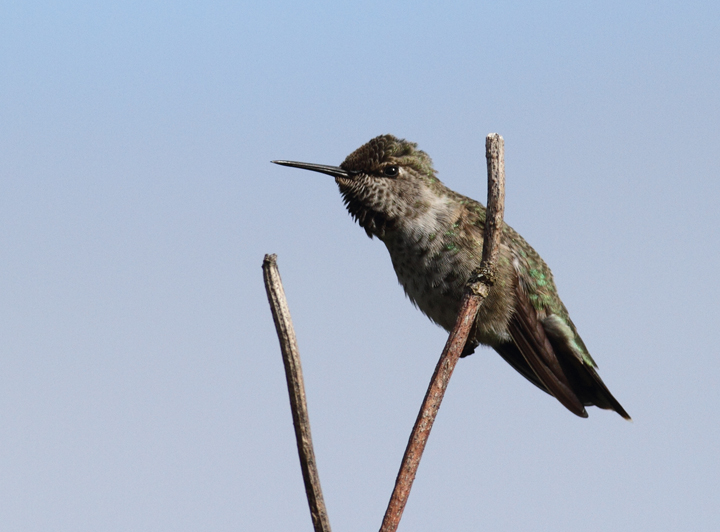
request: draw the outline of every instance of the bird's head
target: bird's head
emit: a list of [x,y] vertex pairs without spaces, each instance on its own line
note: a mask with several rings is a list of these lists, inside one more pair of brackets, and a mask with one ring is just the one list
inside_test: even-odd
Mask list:
[[330,175],[335,178],[348,210],[369,235],[383,238],[387,231],[392,231],[401,220],[410,220],[426,211],[446,187],[437,179],[430,157],[424,152],[417,149],[417,144],[388,135],[382,135],[373,139],[348,155],[339,167],[289,161],[272,161],[277,164],[306,169]]

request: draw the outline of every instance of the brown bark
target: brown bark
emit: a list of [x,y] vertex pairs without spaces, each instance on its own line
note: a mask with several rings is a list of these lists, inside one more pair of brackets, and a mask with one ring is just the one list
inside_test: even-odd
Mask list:
[[430,432],[452,373],[465,345],[478,311],[494,281],[503,223],[504,205],[504,141],[499,134],[489,134],[486,139],[486,152],[488,175],[488,197],[482,261],[479,268],[473,273],[468,281],[457,320],[438,362],[408,442],[392,495],[379,532],[396,532],[403,512]]

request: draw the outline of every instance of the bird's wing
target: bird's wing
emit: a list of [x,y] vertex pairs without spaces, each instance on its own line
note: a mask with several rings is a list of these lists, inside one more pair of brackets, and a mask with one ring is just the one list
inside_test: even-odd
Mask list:
[[567,408],[575,414],[581,417],[588,417],[587,413],[582,402],[574,392],[569,381],[547,336],[536,310],[516,276],[515,285],[516,306],[508,326],[512,339],[525,360],[543,386]]
[[596,371],[596,366],[576,332],[572,322],[567,318],[568,323],[559,316],[551,314],[542,320],[548,338],[563,367],[563,369],[571,384],[573,389],[584,404],[593,404],[601,408],[615,411],[626,419],[631,420],[629,415],[615,398],[606,386]]

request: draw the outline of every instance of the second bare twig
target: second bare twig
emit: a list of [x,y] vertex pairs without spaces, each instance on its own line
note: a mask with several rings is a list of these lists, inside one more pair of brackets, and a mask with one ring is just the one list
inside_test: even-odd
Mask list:
[[277,258],[274,254],[265,256],[262,267],[266,290],[281,347],[286,376],[298,451],[309,506],[315,532],[331,532],[330,525],[322,493],[313,447],[303,378],[298,346],[277,264]]

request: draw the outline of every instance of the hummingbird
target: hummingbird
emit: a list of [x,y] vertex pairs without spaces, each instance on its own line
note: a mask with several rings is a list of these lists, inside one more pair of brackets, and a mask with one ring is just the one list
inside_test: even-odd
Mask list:
[[[387,134],[374,138],[353,152],[338,166],[279,160],[272,163],[322,173],[334,177],[347,210],[371,239],[376,238],[385,244],[399,282],[410,301],[432,321],[449,331],[454,327],[467,281],[481,262],[486,211],[482,204],[450,189],[438,179],[430,157],[414,143]],[[535,250],[509,225],[503,224],[495,281],[481,306],[462,355],[469,356],[479,344],[491,347],[518,372],[541,390],[553,396],[570,411],[580,417],[588,417],[586,406],[594,405],[602,409],[613,410],[627,420],[632,419],[600,379],[597,367],[558,294],[551,270]]]

